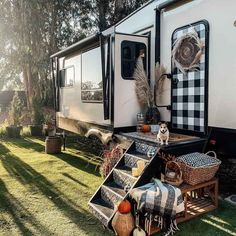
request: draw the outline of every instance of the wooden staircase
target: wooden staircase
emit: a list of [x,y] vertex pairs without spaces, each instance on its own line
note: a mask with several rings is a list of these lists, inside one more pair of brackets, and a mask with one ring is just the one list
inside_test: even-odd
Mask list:
[[[116,212],[116,207],[118,203],[127,197],[129,189],[130,190],[135,187],[148,183],[151,178],[156,174],[158,174],[158,167],[159,159],[157,154],[159,149],[154,143],[152,145],[151,143],[139,140],[135,140],[126,151],[107,177],[90,200],[88,204],[91,211],[94,215],[96,217],[102,222],[105,227],[110,227],[110,223],[113,217]],[[132,167],[136,167],[137,160],[142,160],[145,162],[146,166],[144,170],[140,176],[136,178],[132,176]],[[147,157],[147,152],[151,150],[154,152],[154,156],[150,158]],[[128,188],[128,191],[124,190]]]

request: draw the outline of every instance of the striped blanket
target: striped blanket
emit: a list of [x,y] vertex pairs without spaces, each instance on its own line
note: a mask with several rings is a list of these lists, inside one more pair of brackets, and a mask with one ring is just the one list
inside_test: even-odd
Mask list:
[[[149,234],[151,225],[153,221],[157,221],[157,225],[162,229],[164,228],[168,231],[164,235],[169,235],[174,233],[178,228],[176,222],[176,214],[180,213],[180,212],[184,211],[184,204],[181,193],[180,189],[169,184],[163,183],[157,179],[153,179],[152,182],[140,187],[132,189],[130,193],[131,198],[135,200],[136,204],[136,216],[143,215],[145,216],[145,230]],[[138,221],[135,222],[139,225]]]

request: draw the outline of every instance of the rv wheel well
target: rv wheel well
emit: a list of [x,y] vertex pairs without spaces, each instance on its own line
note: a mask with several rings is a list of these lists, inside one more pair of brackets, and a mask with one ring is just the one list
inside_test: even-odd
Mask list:
[[102,131],[98,129],[92,128],[93,129],[89,129],[87,133],[84,135],[88,138],[93,138],[95,137],[100,140],[103,145],[107,145],[111,140],[112,142],[112,135],[113,135],[110,131],[109,133],[105,132]]

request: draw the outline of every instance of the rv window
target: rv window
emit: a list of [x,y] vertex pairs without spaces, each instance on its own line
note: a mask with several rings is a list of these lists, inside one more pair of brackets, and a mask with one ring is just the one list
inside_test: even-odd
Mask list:
[[101,52],[99,47],[98,47],[83,53],[82,56],[82,75],[81,96],[81,100],[84,102],[102,102],[103,100],[103,87],[102,78],[101,57]]
[[72,87],[74,84],[74,66],[70,66],[70,67],[65,68],[61,70],[60,71],[60,87]]
[[130,80],[134,79],[132,78],[136,62],[137,58],[142,54],[144,54],[144,70],[146,67],[146,57],[145,59],[146,51],[146,45],[143,43],[136,42],[130,41],[123,41],[121,45],[121,72],[123,79]]

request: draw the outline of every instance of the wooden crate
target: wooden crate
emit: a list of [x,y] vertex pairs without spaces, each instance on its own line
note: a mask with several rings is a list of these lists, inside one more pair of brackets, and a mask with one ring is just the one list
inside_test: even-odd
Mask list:
[[[185,206],[185,211],[177,216],[177,223],[181,223],[203,214],[211,211],[217,208],[218,206],[218,179],[215,178],[211,180],[194,186],[193,186],[186,184],[182,184],[180,187],[182,193]],[[151,229],[151,231],[149,235],[151,235],[160,231],[160,228],[158,228],[153,225]]]

